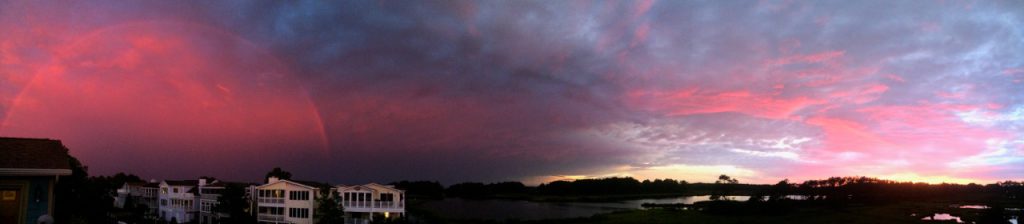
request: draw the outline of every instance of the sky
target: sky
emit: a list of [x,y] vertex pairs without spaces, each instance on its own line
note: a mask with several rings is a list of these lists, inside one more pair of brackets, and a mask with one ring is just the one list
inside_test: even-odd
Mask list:
[[433,179],[448,184],[466,181],[522,181],[529,184],[566,179],[630,176],[640,179],[670,178],[705,183],[724,173],[747,183],[773,183],[783,179],[802,180],[841,176],[868,176],[907,181],[969,183],[1024,178],[1024,9],[1022,1],[607,1],[0,1],[0,136],[60,139],[94,176],[127,172],[154,179],[181,179],[208,175],[230,180],[257,182],[274,166],[293,172],[295,178],[345,184]]

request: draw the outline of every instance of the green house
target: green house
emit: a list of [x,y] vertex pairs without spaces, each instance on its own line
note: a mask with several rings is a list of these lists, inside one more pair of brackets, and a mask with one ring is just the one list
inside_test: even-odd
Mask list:
[[71,175],[68,150],[60,141],[47,139],[7,138],[0,136],[0,224],[14,223],[35,224],[42,216],[52,216],[54,209],[54,186],[61,176]]

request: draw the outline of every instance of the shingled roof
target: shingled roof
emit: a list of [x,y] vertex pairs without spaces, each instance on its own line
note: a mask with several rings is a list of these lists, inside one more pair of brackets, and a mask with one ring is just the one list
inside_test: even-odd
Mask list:
[[5,171],[0,174],[15,175],[30,175],[34,174],[57,175],[69,175],[71,167],[69,161],[68,149],[59,140],[43,139],[17,138],[0,137],[0,170]]

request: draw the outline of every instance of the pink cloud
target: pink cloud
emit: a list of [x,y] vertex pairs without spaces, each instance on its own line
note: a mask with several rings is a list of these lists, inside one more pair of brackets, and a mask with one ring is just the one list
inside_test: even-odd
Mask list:
[[697,114],[732,112],[747,114],[752,116],[776,119],[791,119],[794,112],[809,106],[823,103],[824,102],[806,97],[780,98],[744,91],[714,92],[706,92],[695,89],[687,89],[673,92],[654,92],[638,91],[631,94],[630,102],[643,109],[662,113],[673,116],[683,116]]
[[637,17],[645,15],[651,8],[655,2],[654,0],[639,0],[634,2],[636,3],[636,4],[633,9],[633,15],[634,19]]
[[[1008,133],[970,125],[960,120],[953,112],[972,107],[963,105],[922,104],[911,106],[872,106],[856,110],[860,116],[848,119],[833,117],[814,117],[805,121],[807,124],[817,126],[823,130],[824,137],[822,146],[813,149],[810,158],[827,162],[837,168],[832,172],[856,172],[859,168],[861,174],[878,175],[898,171],[935,175],[952,173],[956,170],[949,165],[960,159],[982,153],[987,149],[987,139],[1008,138]],[[844,154],[856,153],[857,157],[843,157]],[[852,167],[854,170],[844,170]]]
[[[180,23],[132,23],[99,30],[52,51],[56,60],[32,68],[34,74],[8,109],[8,115],[0,127],[0,135],[62,139],[77,157],[100,173],[115,172],[126,166],[134,167],[131,171],[146,175],[189,175],[193,172],[161,173],[160,165],[176,161],[190,161],[186,170],[224,175],[231,174],[215,162],[249,164],[248,169],[259,169],[268,166],[274,156],[288,157],[325,154],[327,145],[317,111],[300,86],[287,78],[289,73],[275,58],[256,46],[211,28]],[[211,54],[198,46],[181,44],[197,38],[212,42],[231,42],[237,57]],[[289,144],[295,146],[285,154],[275,148]],[[173,31],[187,28],[191,32],[181,33]],[[242,168],[247,166],[237,165],[229,167]]]

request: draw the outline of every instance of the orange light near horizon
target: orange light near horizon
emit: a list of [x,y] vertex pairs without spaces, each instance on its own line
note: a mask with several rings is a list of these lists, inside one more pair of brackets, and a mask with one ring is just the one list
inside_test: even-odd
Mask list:
[[924,176],[914,173],[896,173],[898,174],[882,175],[876,176],[881,179],[905,182],[925,183],[932,184],[940,184],[944,183],[957,184],[966,184],[975,183],[982,184],[990,182],[990,181],[979,180],[977,179],[943,176]]

